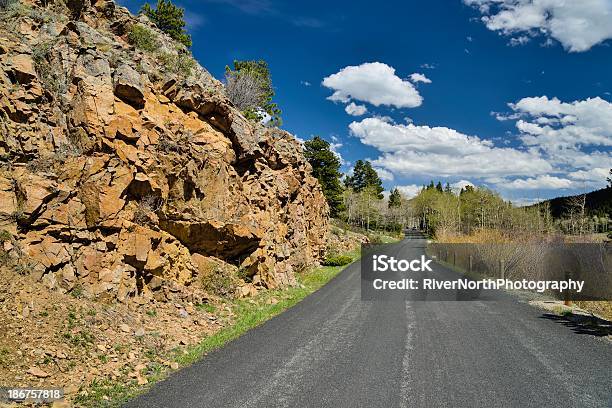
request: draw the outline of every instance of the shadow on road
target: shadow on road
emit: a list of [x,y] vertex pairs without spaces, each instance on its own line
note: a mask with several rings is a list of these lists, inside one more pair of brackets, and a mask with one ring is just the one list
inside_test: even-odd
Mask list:
[[550,320],[560,324],[569,328],[576,334],[584,334],[601,337],[612,335],[612,326],[611,322],[592,316],[581,316],[577,315],[563,316],[548,313],[544,313],[540,318]]

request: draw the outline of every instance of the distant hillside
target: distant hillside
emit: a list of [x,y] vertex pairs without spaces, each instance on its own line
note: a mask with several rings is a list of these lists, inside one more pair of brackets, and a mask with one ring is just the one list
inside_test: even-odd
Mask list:
[[[597,215],[612,214],[612,188],[606,188],[590,192],[586,194],[586,210],[589,215]],[[580,194],[575,196],[559,197],[541,202],[534,205],[539,206],[549,202],[551,214],[555,218],[560,218],[567,214],[570,210],[572,200],[581,196]]]

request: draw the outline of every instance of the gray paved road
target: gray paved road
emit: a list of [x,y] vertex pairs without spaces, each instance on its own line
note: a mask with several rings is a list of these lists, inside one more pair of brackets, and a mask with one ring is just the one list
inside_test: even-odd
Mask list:
[[[503,294],[495,301],[438,302],[426,301],[388,302],[365,302],[360,300],[360,267],[358,263],[350,266],[327,285],[293,308],[153,387],[150,392],[129,403],[129,407],[477,407],[612,407],[612,342],[589,334],[581,334],[557,320],[545,318],[542,312]],[[423,252],[424,240],[407,239],[391,247],[390,252],[406,258],[416,258]],[[443,278],[454,277],[454,273],[439,265],[434,265],[434,275]]]

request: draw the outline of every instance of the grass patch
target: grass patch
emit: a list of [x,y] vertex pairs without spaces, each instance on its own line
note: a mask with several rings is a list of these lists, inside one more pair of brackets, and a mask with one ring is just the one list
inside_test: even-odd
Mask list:
[[[341,266],[324,266],[319,268],[309,270],[297,276],[299,285],[295,287],[284,289],[263,291],[253,298],[227,300],[225,305],[229,306],[235,317],[231,323],[216,333],[203,339],[199,344],[181,349],[175,349],[172,356],[167,357],[182,366],[191,364],[199,360],[208,353],[239,337],[247,331],[256,327],[293,306],[323,286],[345,268]],[[75,403],[90,407],[117,407],[144,392],[154,383],[164,378],[170,372],[167,368],[155,363],[151,363],[147,372],[147,378],[150,383],[146,386],[138,386],[135,381],[93,381],[87,389],[87,394],[81,394],[75,399]],[[345,255],[356,261],[360,256],[360,247]],[[197,308],[210,312],[214,311],[217,307],[207,304],[198,304]]]
[[215,305],[207,303],[202,303],[200,304],[196,304],[195,307],[200,310],[202,310],[209,313],[213,313],[217,310],[216,309]]
[[87,390],[87,394],[79,394],[74,401],[76,405],[91,407],[113,407],[118,406],[130,399],[138,395],[139,391],[136,385],[136,381],[124,382],[116,382],[109,380],[93,380]]

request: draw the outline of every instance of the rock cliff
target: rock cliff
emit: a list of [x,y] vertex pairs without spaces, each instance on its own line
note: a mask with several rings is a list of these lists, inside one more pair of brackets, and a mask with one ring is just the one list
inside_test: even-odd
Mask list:
[[[124,301],[132,298],[142,301],[152,298],[163,300],[193,295],[206,275],[225,273],[244,296],[260,287],[275,287],[295,284],[295,273],[318,260],[325,248],[328,208],[319,186],[303,156],[301,146],[290,133],[250,122],[224,97],[223,85],[192,60],[187,50],[156,29],[144,16],[136,17],[110,0],[30,1],[12,2],[0,17],[0,231],[3,259],[21,273],[33,274],[49,287],[65,292],[77,289],[90,298]],[[155,48],[145,51],[129,38],[136,25],[154,34]]]

